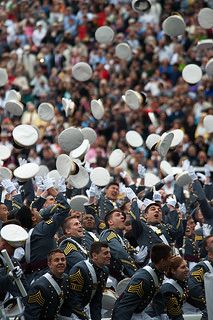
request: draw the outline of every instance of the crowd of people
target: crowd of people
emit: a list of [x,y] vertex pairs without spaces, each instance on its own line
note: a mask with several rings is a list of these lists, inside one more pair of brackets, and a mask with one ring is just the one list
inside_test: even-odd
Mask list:
[[[0,88],[0,252],[0,312],[2,319],[7,319],[16,313],[20,319],[33,320],[73,319],[154,320],[160,319],[183,320],[183,314],[198,314],[202,320],[207,320],[212,310],[206,293],[205,275],[213,272],[213,205],[212,200],[213,130],[207,130],[204,124],[204,118],[213,114],[212,95],[212,78],[206,72],[206,64],[212,57],[212,45],[199,49],[198,41],[212,38],[212,28],[206,30],[198,23],[198,12],[204,8],[213,8],[212,0],[150,0],[151,8],[145,13],[135,11],[130,0],[111,0],[107,1],[89,0],[62,0],[18,1],[12,0],[0,2],[0,68],[6,71],[8,79]],[[70,137],[68,144],[76,146],[66,150],[66,144],[59,139],[68,128],[91,129],[84,137],[88,144],[85,150],[72,162],[77,172],[65,174],[68,159],[81,144]],[[186,24],[184,35],[170,38],[162,29],[162,22],[174,12],[181,14]],[[182,132],[182,138],[171,147],[172,141],[165,152],[154,144],[149,148],[148,138],[154,134],[161,136],[170,132]],[[182,76],[182,71],[187,64],[196,64],[202,69],[202,79],[193,85],[186,82]],[[80,62],[86,62],[92,67],[92,77],[87,81],[78,81],[74,75],[73,66]],[[108,25],[114,32],[114,39],[109,43],[97,42],[96,29]],[[145,98],[138,108],[130,108],[124,95],[130,88]],[[18,138],[13,131],[22,125],[30,126],[39,136],[31,146],[27,141],[30,137],[21,132]],[[38,109],[43,102],[53,105],[54,115],[48,122],[41,117]],[[14,102],[24,110],[18,115],[8,111],[7,104],[10,92],[21,98]],[[116,53],[116,46],[120,43],[127,43],[132,52],[127,59],[120,59]],[[93,99],[101,99],[104,112],[100,118],[96,117],[90,108]],[[30,162],[40,168],[34,174],[24,169],[19,177],[16,170],[27,166]],[[130,143],[126,136],[131,130],[140,135],[141,143]],[[114,158],[115,165],[108,159],[117,148],[123,156],[122,161]],[[14,264],[14,268],[10,268],[3,254],[5,249]],[[105,174],[95,175],[95,170],[100,167],[105,169]],[[166,139],[160,138],[161,148],[166,145]],[[72,106],[69,113],[65,107],[65,102]],[[24,288],[20,292],[20,280]],[[106,170],[110,178],[106,180]]]

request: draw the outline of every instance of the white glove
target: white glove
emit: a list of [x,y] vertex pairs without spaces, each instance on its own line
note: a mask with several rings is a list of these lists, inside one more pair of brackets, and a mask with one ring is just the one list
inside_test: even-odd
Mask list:
[[136,198],[137,200],[137,197],[133,190],[129,187],[127,187],[126,190],[126,194],[127,198],[131,201]]
[[203,230],[203,235],[206,237],[210,235],[211,234],[212,226],[207,224],[203,224],[202,228]]
[[205,169],[205,175],[206,177],[210,177],[211,175],[210,167],[207,163],[204,167]]
[[206,176],[205,175],[201,173],[198,173],[196,174],[200,181],[204,183],[205,183],[206,179]]
[[195,228],[195,230],[202,228],[201,227],[200,223],[198,222],[197,221]]
[[20,247],[19,247],[17,248],[16,248],[14,252],[13,257],[19,261],[21,261],[24,256],[25,256],[25,252],[24,248]]
[[161,202],[161,195],[158,191],[154,191],[153,196],[153,201],[157,202]]
[[139,164],[138,165],[138,174],[140,178],[143,178],[146,172],[146,169],[143,165]]
[[182,166],[182,170],[184,171],[188,171],[190,166],[190,161],[187,159],[183,161]]
[[35,183],[38,189],[39,189],[43,191],[45,190],[43,183],[43,178],[40,176],[35,176],[34,180],[35,178]]
[[19,166],[21,166],[27,163],[27,160],[20,157],[18,160]]
[[97,195],[98,187],[93,183],[91,183],[91,185],[88,191],[89,195],[89,197],[95,197]]
[[144,206],[143,200],[142,202],[140,199],[137,199],[137,204],[139,209],[142,210]]
[[22,269],[18,266],[16,266],[13,270],[8,273],[9,276],[16,279],[20,279],[23,274],[23,273]]
[[93,169],[90,167],[90,164],[87,160],[84,166],[84,167],[89,174],[91,173]]
[[176,199],[172,198],[173,197],[169,197],[166,199],[166,203],[170,206],[174,207],[174,209],[177,203]]
[[126,171],[122,171],[121,170],[120,175],[123,179],[127,176],[127,172]]
[[54,184],[55,180],[51,178],[47,178],[43,180],[44,190],[47,190],[54,187]]
[[174,175],[170,174],[171,175],[167,175],[163,180],[164,183],[166,184],[173,181],[174,179]]
[[134,258],[137,263],[142,263],[145,259],[147,255],[148,251],[147,246],[141,246],[137,254],[136,252],[134,255]]
[[197,180],[197,176],[193,167],[191,166],[190,165],[188,172],[189,175],[192,180],[193,181]]
[[185,203],[181,203],[183,204],[179,204],[179,209],[180,211],[183,215],[185,217],[187,211],[186,208]]
[[119,192],[125,195],[126,195],[126,188],[124,184],[120,182],[119,185]]
[[1,183],[4,188],[9,194],[16,190],[15,184],[10,180],[8,179],[3,179]]
[[59,179],[57,188],[59,192],[65,193],[66,192],[66,188],[65,179],[64,177],[60,177],[60,179]]

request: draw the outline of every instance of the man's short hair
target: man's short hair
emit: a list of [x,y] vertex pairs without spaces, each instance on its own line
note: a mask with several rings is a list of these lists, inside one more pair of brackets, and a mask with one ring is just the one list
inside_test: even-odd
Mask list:
[[206,249],[207,245],[209,239],[213,237],[213,233],[212,235],[208,235],[208,236],[204,238],[203,243],[203,248]]
[[90,257],[91,255],[91,258],[94,253],[98,254],[100,253],[102,248],[104,247],[105,248],[109,248],[108,243],[105,241],[96,241],[92,243],[90,250]]
[[154,264],[158,263],[162,259],[168,259],[171,254],[172,250],[170,246],[163,243],[159,243],[152,246],[150,254],[151,260]]
[[63,251],[61,249],[57,248],[57,249],[52,250],[48,253],[47,257],[47,261],[50,262],[52,258],[56,253],[60,253],[64,255],[65,255]]
[[109,183],[105,188],[106,189],[108,189],[110,186],[115,185],[119,187],[119,183],[117,181],[113,181]]
[[74,219],[78,219],[74,216],[72,217],[70,216],[68,217],[64,220],[64,222],[62,226],[63,233],[65,234],[67,232],[65,232],[67,227],[68,227],[69,222]]
[[122,213],[123,212],[119,209],[112,209],[112,210],[107,212],[104,218],[104,221],[108,229],[109,225],[108,222],[111,218],[114,212],[118,212]]

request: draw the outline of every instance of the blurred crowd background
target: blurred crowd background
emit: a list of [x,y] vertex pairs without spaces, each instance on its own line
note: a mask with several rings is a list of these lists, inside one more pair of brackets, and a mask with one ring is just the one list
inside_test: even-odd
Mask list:
[[[205,65],[212,56],[212,50],[197,50],[198,41],[212,37],[212,30],[204,30],[198,25],[197,16],[200,9],[207,6],[213,8],[213,1],[195,0],[152,0],[152,7],[148,13],[141,15],[133,10],[130,1],[79,0],[27,1],[9,0],[0,2],[0,67],[7,69],[9,81],[5,86],[0,88],[0,120],[1,126],[0,143],[9,146],[13,151],[12,155],[3,165],[13,170],[18,164],[18,157],[25,157],[28,161],[46,165],[51,170],[55,169],[55,162],[58,154],[62,153],[57,141],[58,134],[69,126],[84,127],[92,127],[98,134],[97,140],[90,148],[86,157],[91,166],[108,166],[108,157],[114,149],[119,148],[127,154],[122,170],[129,170],[136,179],[138,163],[144,164],[148,172],[159,174],[160,157],[156,150],[151,152],[144,146],[134,149],[129,146],[125,139],[126,132],[131,129],[140,133],[145,140],[150,133],[160,134],[171,129],[182,129],[184,133],[183,143],[167,154],[167,160],[177,167],[183,157],[187,157],[193,166],[213,165],[213,134],[208,134],[203,127],[203,119],[206,114],[213,114],[213,91],[212,80],[205,73]],[[19,124],[29,124],[38,127],[40,132],[40,138],[35,148],[18,150],[13,148],[11,132]],[[162,32],[162,22],[173,12],[179,12],[183,16],[187,26],[185,34],[177,38],[170,38]],[[20,91],[25,108],[22,117],[11,117],[4,109],[7,92],[12,89]],[[136,111],[132,111],[122,100],[122,95],[129,89],[147,93],[147,104]],[[200,66],[203,71],[202,81],[193,86],[186,83],[182,78],[181,73],[185,65],[194,63]],[[93,70],[93,77],[88,82],[80,82],[72,78],[72,66],[81,61],[89,62]],[[109,45],[99,44],[95,39],[96,28],[108,24],[116,33],[113,43]],[[51,102],[55,107],[55,117],[50,123],[42,121],[38,116],[37,109],[41,102]],[[90,113],[90,100],[101,98],[105,109],[104,118],[98,121]],[[115,45],[121,42],[127,42],[132,50],[132,58],[127,61],[115,57]],[[72,99],[76,106],[72,116],[66,117],[62,104],[62,97]],[[155,121],[150,121],[149,112],[155,113]],[[116,175],[121,168],[111,169],[111,173]]]

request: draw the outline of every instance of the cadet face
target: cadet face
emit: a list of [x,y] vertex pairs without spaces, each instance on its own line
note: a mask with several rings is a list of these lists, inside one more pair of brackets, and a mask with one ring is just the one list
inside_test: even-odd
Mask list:
[[6,205],[4,204],[0,204],[0,221],[1,219],[4,223],[5,222],[7,221],[8,213],[8,209]]
[[119,187],[116,185],[110,185],[106,190],[105,192],[107,197],[108,198],[112,200],[117,200],[117,197],[119,193]]
[[101,267],[101,268],[110,264],[111,253],[110,252],[110,248],[108,248],[102,247],[100,252],[98,253],[93,253],[92,258],[92,259],[97,266]]
[[182,281],[186,280],[187,276],[188,276],[189,270],[187,264],[187,263],[184,259],[183,261],[179,266],[177,269],[173,270],[172,271],[173,274],[175,279],[180,280],[178,281]]
[[66,268],[66,258],[64,254],[59,252],[55,252],[57,253],[53,254],[50,260],[49,262],[48,260],[48,266],[53,275],[57,277],[61,277],[64,272]]
[[190,218],[189,220],[188,218],[186,230],[187,235],[190,235],[194,233],[195,227],[196,226],[195,222],[193,218]]
[[79,238],[79,237],[83,237],[83,228],[80,221],[76,218],[72,218],[74,219],[70,219],[65,230],[67,236],[71,236]]
[[147,223],[156,224],[157,224],[161,223],[162,219],[162,212],[160,207],[156,205],[151,205],[148,209],[145,215],[145,216]]
[[45,208],[51,205],[54,205],[56,202],[54,197],[52,196],[48,196],[46,199],[45,204],[44,202],[44,206]]
[[87,230],[91,230],[95,229],[95,221],[94,217],[90,214],[85,214],[83,217],[82,222],[82,226]]
[[212,236],[208,238],[205,249],[206,249],[207,252],[209,250],[209,248],[213,248],[213,236]]
[[122,213],[118,211],[114,211],[112,215],[108,222],[109,226],[110,227],[114,227],[112,228],[117,229],[124,230],[125,227],[124,222],[125,221],[124,217]]

